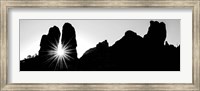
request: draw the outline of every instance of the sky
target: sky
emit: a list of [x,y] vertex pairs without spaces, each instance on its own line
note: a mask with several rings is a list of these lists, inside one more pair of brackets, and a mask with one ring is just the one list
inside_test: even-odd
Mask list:
[[[148,31],[149,25],[150,27],[150,19],[84,19],[59,19],[61,20],[55,19],[40,19],[42,20],[36,19],[32,19],[34,20],[28,19],[20,19],[19,24],[20,22],[20,60],[22,60],[28,56],[29,55],[33,55],[38,54],[38,52],[40,48],[40,41],[43,35],[48,33],[50,27],[57,26],[60,30],[61,33],[62,31],[62,27],[66,22],[71,23],[74,28],[75,28],[77,44],[77,48],[78,58],[80,58],[84,53],[86,51],[89,49],[94,47],[100,42],[107,40],[109,44],[109,46],[111,46],[118,40],[122,38],[127,30],[131,30],[135,32],[139,35],[143,37]],[[177,46],[180,44],[180,20],[178,19],[160,19],[155,21],[163,22],[166,24],[167,36],[166,41],[170,44]]]

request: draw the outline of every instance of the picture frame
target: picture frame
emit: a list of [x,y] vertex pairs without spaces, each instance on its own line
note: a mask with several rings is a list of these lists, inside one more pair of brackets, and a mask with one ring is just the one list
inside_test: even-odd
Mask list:
[[[0,22],[1,20],[0,26],[1,24],[0,31],[0,48],[1,52],[0,57],[0,90],[3,91],[14,91],[12,90],[27,91],[36,90],[40,91],[53,90],[68,91],[72,90],[76,91],[83,90],[89,90],[93,91],[97,90],[101,91],[106,90],[117,90],[121,91],[128,90],[142,90],[140,91],[149,90],[166,90],[170,91],[174,90],[178,90],[183,91],[181,90],[194,91],[200,91],[200,86],[199,63],[200,59],[199,56],[200,46],[199,41],[200,36],[199,27],[200,23],[199,19],[200,13],[200,1],[198,0],[130,0],[113,0],[115,1],[109,0],[85,0],[87,1],[79,0],[74,0],[76,1],[70,0],[34,0],[30,1],[20,0],[1,0],[0,3],[0,8],[1,6],[0,13]],[[8,9],[11,8],[18,8],[16,7],[27,8],[61,8],[76,7],[83,8],[90,7],[111,8],[116,7],[125,8],[123,7],[134,8],[142,7],[149,8],[155,7],[158,8],[185,8],[189,7],[192,8],[192,19],[193,17],[192,25],[193,29],[192,30],[192,68],[192,82],[191,84],[187,83],[8,83],[8,30],[7,32],[8,26]]]

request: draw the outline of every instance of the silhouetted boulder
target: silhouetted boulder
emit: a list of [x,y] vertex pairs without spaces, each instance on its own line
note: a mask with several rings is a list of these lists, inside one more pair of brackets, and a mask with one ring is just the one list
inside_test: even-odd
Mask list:
[[150,42],[155,45],[159,45],[159,46],[164,44],[164,42],[166,38],[166,28],[165,23],[161,22],[160,24],[158,21],[150,21],[150,26],[148,32],[144,37],[144,39]]
[[47,35],[43,35],[40,43],[40,47],[39,54],[40,56],[47,55],[49,50],[53,50],[52,47],[57,47],[57,46],[59,42],[60,36],[60,32],[58,27],[54,26],[55,27],[51,27],[49,30],[49,33]]
[[[60,32],[58,27],[56,26],[50,28],[48,33],[47,35],[43,35],[40,43],[39,58],[40,59],[36,61],[39,61],[37,66],[36,67],[40,68],[37,70],[54,70],[54,69],[53,65],[54,67],[56,63],[54,60],[52,56],[54,55],[52,53],[54,50],[55,52],[58,45],[61,33]],[[51,66],[46,66],[49,65],[52,64]]]
[[65,23],[63,26],[62,33],[62,37],[61,42],[63,46],[67,47],[66,51],[70,51],[72,53],[66,54],[70,56],[70,60],[73,60],[71,61],[76,60],[77,60],[77,53],[76,48],[77,46],[76,35],[74,27],[69,23]]
[[65,54],[67,58],[66,57],[65,61],[68,66],[68,68],[66,69],[71,70],[76,70],[77,62],[75,61],[78,61],[77,54],[76,46],[77,47],[76,35],[74,27],[69,23],[65,23],[62,28],[62,36],[61,43],[65,50],[66,51]]
[[103,50],[107,48],[108,48],[108,43],[106,39],[105,41],[101,42],[98,44],[97,44],[96,48],[100,49],[98,50]]
[[109,52],[110,54],[109,49],[109,48],[107,40],[106,40],[102,42],[100,42],[96,45],[97,46],[86,51],[80,59],[79,58],[78,70],[92,71],[96,71],[104,69],[108,69],[109,71],[111,64],[108,62],[110,61],[109,56],[110,58]]

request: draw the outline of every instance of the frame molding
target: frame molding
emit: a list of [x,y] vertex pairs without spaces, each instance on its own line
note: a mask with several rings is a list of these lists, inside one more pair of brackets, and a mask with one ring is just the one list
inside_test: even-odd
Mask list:
[[[200,26],[199,28],[200,22],[200,0],[84,0],[30,0],[32,1],[26,0],[0,0],[0,55],[0,91],[11,91],[16,90],[25,91],[36,90],[40,91],[49,90],[59,90],[63,91],[74,90],[92,90],[90,91],[99,90],[134,90],[170,90],[168,91],[174,90],[178,90],[183,91],[181,90],[190,91],[200,91],[200,78],[199,80],[200,74],[200,65],[199,67],[200,61]],[[168,83],[139,83],[141,84],[133,83],[129,83],[125,84],[121,83],[84,83],[80,84],[76,83],[70,84],[64,84],[60,83],[56,84],[44,83],[46,84],[40,83],[36,84],[30,83],[26,84],[24,83],[16,84],[12,83],[8,83],[7,80],[8,73],[7,68],[8,62],[7,57],[8,59],[7,50],[8,46],[7,33],[8,35],[7,27],[8,21],[7,23],[8,9],[11,8],[18,8],[16,7],[31,8],[57,8],[78,7],[85,8],[90,7],[111,8],[115,7],[126,8],[133,8],[142,7],[149,8],[153,7],[166,8],[184,8],[191,7],[193,10],[193,29],[192,33],[193,35],[192,42],[193,40],[192,47],[193,71],[193,82],[192,84],[180,83],[182,84]]]

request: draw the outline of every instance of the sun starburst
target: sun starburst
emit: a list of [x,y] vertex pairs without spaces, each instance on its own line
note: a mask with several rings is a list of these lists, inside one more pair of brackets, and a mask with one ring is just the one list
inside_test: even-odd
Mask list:
[[59,43],[58,47],[57,48],[56,52],[59,57],[62,57],[65,53],[64,49],[63,49],[61,44]]
[[73,54],[75,51],[76,50],[70,47],[72,47],[69,43],[71,40],[66,43],[68,44],[62,45],[61,42],[56,42],[55,44],[53,43],[49,43],[51,44],[50,47],[52,49],[48,50],[48,55],[50,56],[47,61],[48,62],[50,62],[50,65],[48,66],[53,66],[51,65],[55,63],[55,67],[54,70],[57,70],[68,69],[68,66],[66,62],[75,59],[69,55]]

